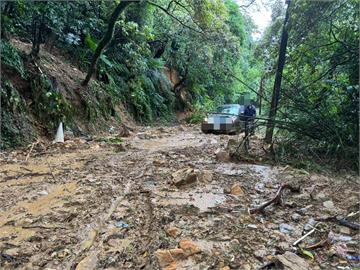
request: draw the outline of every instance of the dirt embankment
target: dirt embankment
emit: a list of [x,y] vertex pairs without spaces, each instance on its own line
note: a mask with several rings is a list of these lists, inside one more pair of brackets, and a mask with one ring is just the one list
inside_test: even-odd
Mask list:
[[[354,176],[349,175],[341,177],[309,173],[288,167],[274,167],[258,164],[241,164],[222,159],[219,153],[226,149],[230,136],[203,135],[197,128],[180,126],[171,128],[144,129],[123,139],[123,144],[109,144],[109,139],[87,141],[80,139],[69,140],[63,145],[35,145],[32,151],[17,151],[1,157],[0,186],[1,209],[0,216],[0,265],[2,269],[202,269],[256,269],[267,264],[267,269],[277,269],[284,266],[288,269],[353,269],[357,264],[359,239],[358,231],[330,220],[316,221],[325,216],[344,216],[353,225],[358,223],[358,191]],[[300,187],[299,192],[283,191],[281,204],[270,204],[263,212],[250,215],[248,210],[258,206],[274,197],[279,186],[285,182]],[[296,246],[292,244],[314,229]]]
[[[14,38],[10,41],[11,45],[19,51],[22,56],[23,69],[25,70],[26,76],[21,76],[17,71],[10,67],[3,65],[2,77],[4,81],[9,81],[17,93],[16,97],[24,101],[22,107],[15,110],[11,108],[3,107],[11,118],[17,119],[20,112],[26,115],[19,122],[26,122],[33,137],[39,137],[53,139],[55,132],[61,118],[67,130],[78,136],[86,134],[98,134],[116,129],[120,122],[124,125],[134,129],[134,121],[130,115],[125,110],[120,102],[113,102],[112,97],[104,87],[95,80],[92,81],[87,88],[81,87],[81,82],[85,78],[86,74],[80,70],[70,61],[69,57],[62,56],[65,54],[54,49],[50,52],[45,48],[42,47],[39,54],[39,58],[35,61],[28,62],[25,55],[29,55],[32,45]],[[14,121],[1,130],[10,131],[2,136],[10,136],[13,129],[12,124],[18,133],[17,137],[24,137],[23,144],[26,145],[30,139],[27,131]],[[21,140],[20,142],[10,146],[21,146]],[[7,141],[12,141],[8,138],[3,138]]]

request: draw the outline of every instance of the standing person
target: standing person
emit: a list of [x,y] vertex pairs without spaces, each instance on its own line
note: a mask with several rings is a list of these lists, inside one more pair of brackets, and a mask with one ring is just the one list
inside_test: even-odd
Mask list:
[[250,104],[246,107],[244,114],[245,116],[245,136],[249,136],[249,132],[252,136],[255,132],[255,128],[254,123],[256,115],[256,109],[254,105]]

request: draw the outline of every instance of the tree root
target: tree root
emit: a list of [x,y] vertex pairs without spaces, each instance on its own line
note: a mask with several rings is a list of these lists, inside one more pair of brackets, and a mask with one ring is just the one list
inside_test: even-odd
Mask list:
[[272,204],[279,204],[281,203],[281,199],[282,191],[285,189],[289,189],[293,192],[298,192],[300,191],[300,187],[298,186],[293,186],[288,183],[285,183],[281,185],[277,191],[275,197],[259,206],[255,208],[249,209],[249,214],[253,214],[261,212],[263,212],[266,207]]

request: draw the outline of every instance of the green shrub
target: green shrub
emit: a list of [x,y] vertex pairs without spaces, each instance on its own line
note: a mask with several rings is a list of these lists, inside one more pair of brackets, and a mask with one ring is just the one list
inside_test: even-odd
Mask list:
[[1,41],[0,45],[1,53],[1,57],[2,65],[9,67],[14,70],[20,74],[22,78],[25,78],[26,76],[24,68],[23,61],[17,49],[14,48],[9,42],[2,40]]
[[32,97],[34,101],[33,106],[34,111],[42,122],[47,124],[47,128],[51,130],[55,129],[60,122],[71,122],[73,110],[71,104],[67,102],[61,93],[57,89],[53,89],[52,85],[48,78],[44,75],[39,75],[33,79],[30,86],[31,92]]

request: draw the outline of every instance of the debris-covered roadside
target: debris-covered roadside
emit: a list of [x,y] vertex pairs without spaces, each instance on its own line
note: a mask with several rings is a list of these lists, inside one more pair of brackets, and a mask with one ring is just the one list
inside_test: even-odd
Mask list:
[[359,266],[359,194],[355,175],[335,176],[315,174],[289,167],[272,167],[265,165],[234,162],[226,151],[229,140],[232,145],[236,137],[209,135],[202,134],[193,128],[181,126],[170,128],[145,129],[126,138],[78,139],[73,138],[60,145],[50,145],[38,142],[27,150],[4,154],[1,159],[0,184],[1,211],[0,216],[0,268],[7,269],[199,269],[353,269]]

